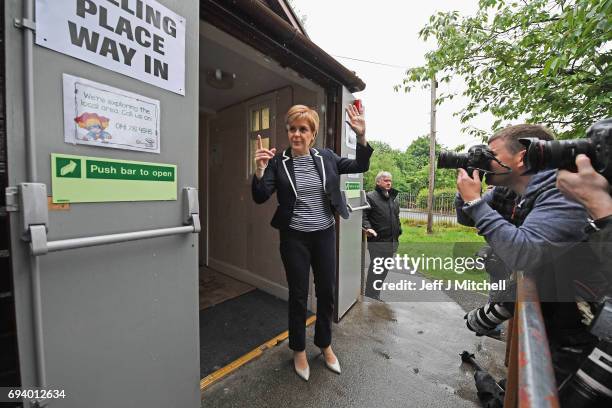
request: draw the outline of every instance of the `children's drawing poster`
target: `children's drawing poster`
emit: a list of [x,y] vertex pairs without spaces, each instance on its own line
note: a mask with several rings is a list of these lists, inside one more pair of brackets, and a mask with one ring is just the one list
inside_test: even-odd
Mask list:
[[155,153],[160,153],[160,101],[79,77],[63,74],[64,138],[66,143],[91,145],[95,146]]

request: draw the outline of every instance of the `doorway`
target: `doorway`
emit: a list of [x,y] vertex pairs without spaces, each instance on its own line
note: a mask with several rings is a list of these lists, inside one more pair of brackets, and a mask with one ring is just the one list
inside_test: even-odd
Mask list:
[[[253,159],[257,135],[261,136],[265,145],[281,150],[287,147],[284,114],[296,102],[316,108],[321,118],[321,129],[325,129],[325,92],[322,88],[291,70],[283,67],[254,49],[203,21],[200,30],[200,95],[199,169],[200,205],[203,215],[200,243],[200,316],[201,372],[202,378],[287,330],[287,287],[284,270],[280,256],[278,231],[269,225],[276,207],[275,196],[263,205],[256,205],[251,198],[251,185],[254,168]],[[321,136],[317,141],[318,148],[325,144]],[[308,302],[314,310],[314,301]]]

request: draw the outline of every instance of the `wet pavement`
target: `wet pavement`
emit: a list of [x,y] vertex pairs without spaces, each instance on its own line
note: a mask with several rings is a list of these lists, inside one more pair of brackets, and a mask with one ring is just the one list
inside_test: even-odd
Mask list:
[[292,368],[292,354],[285,341],[203,392],[202,407],[395,407],[478,407],[472,369],[462,365],[458,355],[464,350],[474,353],[478,362],[499,380],[505,374],[503,363],[505,344],[488,338],[477,337],[466,329],[463,317],[465,311],[447,296],[444,302],[390,302],[366,301],[357,303],[340,323],[334,326],[333,347],[341,362],[342,374],[337,375],[326,369],[316,347],[312,344],[313,326],[307,330],[307,350],[311,370],[310,381],[306,382],[297,377]]

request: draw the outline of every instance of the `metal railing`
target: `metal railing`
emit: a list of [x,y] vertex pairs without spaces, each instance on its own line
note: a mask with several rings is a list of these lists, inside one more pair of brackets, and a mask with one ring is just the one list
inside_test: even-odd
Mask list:
[[504,404],[504,408],[551,407],[559,407],[559,402],[556,383],[549,346],[536,285],[533,277],[527,276],[521,272],[517,272],[517,293],[514,316],[509,323],[506,353],[506,365],[508,369],[507,383]]
[[[400,209],[400,218],[420,222],[427,222],[427,209],[426,202],[418,199],[418,193],[413,191],[407,192],[399,192],[395,200],[399,203]],[[455,225],[457,222],[454,202],[454,198],[447,195],[444,195],[435,197],[433,210],[434,216],[434,223],[439,223]]]
[[[402,208],[400,208],[400,219],[406,219],[419,222],[427,223],[427,212],[423,210],[413,210]],[[434,224],[440,224],[438,223],[455,225],[458,224],[456,215],[443,214],[433,213],[433,220]]]
[[[426,200],[420,199],[419,201],[418,193],[413,191],[411,192],[399,192],[396,201],[400,204],[400,208],[409,210],[420,211],[427,211],[427,205]],[[454,215],[455,213],[454,197],[447,195],[436,195],[434,201],[433,212],[437,214]]]

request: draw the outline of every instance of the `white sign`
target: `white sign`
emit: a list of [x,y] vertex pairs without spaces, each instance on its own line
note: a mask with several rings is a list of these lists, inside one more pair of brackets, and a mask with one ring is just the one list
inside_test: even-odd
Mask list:
[[185,94],[185,19],[153,0],[36,0],[36,43],[40,45],[162,88],[183,95]]
[[160,153],[160,102],[146,97],[85,79],[63,74],[64,126],[64,137],[66,143],[92,145],[113,148]]

